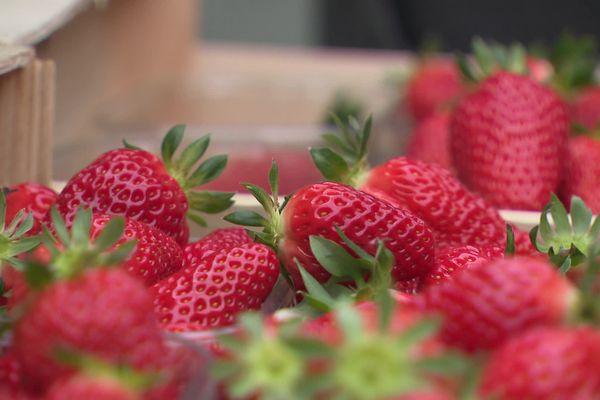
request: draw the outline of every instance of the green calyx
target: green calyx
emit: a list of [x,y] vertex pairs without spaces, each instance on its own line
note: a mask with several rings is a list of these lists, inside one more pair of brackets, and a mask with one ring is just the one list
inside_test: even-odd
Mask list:
[[198,187],[214,180],[222,173],[227,164],[227,155],[216,155],[205,160],[195,167],[205,153],[210,143],[210,135],[206,135],[194,141],[183,150],[177,158],[175,154],[183,139],[186,127],[185,125],[175,125],[165,136],[161,145],[161,155],[166,168],[174,179],[178,182],[186,195],[189,205],[188,218],[202,226],[206,226],[206,222],[199,213],[215,214],[227,210],[233,203],[232,197],[234,193],[229,192],[201,191],[197,190]]
[[123,217],[113,217],[106,225],[100,234],[93,242],[90,238],[90,232],[92,221],[92,213],[90,209],[79,208],[69,231],[66,226],[64,221],[56,208],[51,208],[51,214],[55,235],[45,227],[41,239],[42,243],[47,247],[51,254],[52,258],[49,265],[45,266],[32,262],[26,263],[24,272],[28,284],[35,289],[40,289],[53,280],[70,279],[78,276],[89,268],[117,266],[124,262],[136,246],[136,241],[127,241],[116,247],[115,246],[124,232],[125,221]]
[[367,147],[371,132],[372,122],[372,117],[368,117],[363,126],[353,117],[348,117],[346,121],[342,121],[337,115],[332,114],[332,118],[339,129],[339,133],[327,133],[322,136],[329,147],[319,148],[314,148],[310,150],[313,161],[325,179],[336,182],[347,184],[354,187],[359,187],[366,175],[369,169]]
[[289,196],[281,205],[279,201],[278,174],[278,168],[276,162],[273,160],[269,173],[269,183],[271,194],[270,196],[264,189],[249,183],[242,183],[242,186],[247,189],[262,206],[266,215],[265,216],[253,211],[236,211],[225,216],[224,220],[238,225],[250,227],[261,227],[264,229],[260,232],[250,231],[248,232],[255,240],[272,247],[277,251],[280,240],[283,239],[283,223],[281,213],[286,204]]
[[472,40],[472,46],[473,62],[470,62],[464,54],[457,54],[457,63],[462,74],[465,79],[470,82],[478,82],[488,77],[499,70],[503,70],[513,72],[519,74],[528,74],[528,69],[526,63],[526,50],[524,46],[518,43],[514,43],[507,47],[496,43],[487,42],[477,37]]
[[[300,307],[307,306],[313,310],[321,313],[331,311],[340,300],[345,299],[355,302],[371,300],[378,300],[387,307],[392,301],[389,294],[389,290],[392,285],[391,271],[394,263],[394,258],[392,254],[385,246],[383,241],[378,241],[378,247],[375,255],[370,255],[347,237],[339,228],[335,227],[338,234],[344,243],[356,256],[350,254],[345,247],[331,240],[316,236],[309,237],[311,250],[318,262],[331,274],[331,278],[324,284],[320,283],[307,272],[300,263],[296,260],[297,265],[302,277],[306,290]],[[368,282],[364,277],[369,276]],[[352,288],[347,284],[352,283]]]
[[123,388],[133,393],[140,394],[152,388],[162,381],[160,374],[154,373],[142,373],[125,364],[111,363],[91,355],[78,352],[66,349],[57,349],[55,357],[60,363],[76,369],[79,373],[96,380],[106,381]]
[[570,94],[582,88],[595,84],[595,72],[598,61],[598,51],[597,44],[594,37],[590,36],[578,36],[565,32],[558,39],[555,43],[550,52],[550,61],[553,65],[554,71],[552,85],[563,94]]
[[19,255],[35,248],[40,242],[39,236],[26,236],[33,226],[33,217],[31,213],[26,213],[25,210],[20,210],[11,221],[6,221],[6,210],[7,204],[4,190],[0,190],[0,270],[4,262],[18,268],[23,268],[23,263],[16,257]]
[[328,108],[330,111],[323,120],[326,125],[335,125],[339,120],[344,121],[349,121],[349,118],[360,119],[364,113],[364,105],[360,99],[355,98],[345,91],[338,91],[335,95],[331,102],[330,106]]
[[[597,240],[600,232],[600,219],[596,218],[592,223],[592,212],[579,197],[573,196],[571,202],[571,210],[570,217],[561,201],[553,194],[549,203],[542,212],[539,225],[530,230],[530,239],[538,251],[549,255],[551,261],[560,268],[561,272],[565,273],[573,266],[580,264],[590,257],[589,248]],[[552,225],[548,216],[552,217]]]

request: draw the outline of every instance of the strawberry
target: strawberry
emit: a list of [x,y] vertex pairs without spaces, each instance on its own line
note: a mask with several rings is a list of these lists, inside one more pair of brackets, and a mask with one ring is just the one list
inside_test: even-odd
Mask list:
[[81,210],[73,222],[73,231],[69,234],[62,220],[54,220],[54,227],[65,248],[59,251],[52,243],[48,233],[43,240],[52,248],[53,260],[47,267],[27,263],[25,275],[33,291],[21,317],[16,321],[13,333],[13,347],[16,355],[21,363],[23,372],[29,386],[36,389],[43,389],[56,379],[64,378],[73,371],[72,367],[60,363],[56,357],[59,350],[88,353],[107,362],[126,363],[136,368],[152,371],[164,353],[164,344],[159,325],[153,312],[151,296],[141,282],[122,269],[104,268],[92,268],[96,266],[120,265],[135,243],[129,242],[122,245],[112,253],[106,253],[122,235],[124,224],[123,219],[116,218],[107,224],[103,233],[92,243],[88,242],[92,217],[90,211]]
[[429,273],[424,282],[424,286],[439,284],[450,278],[455,272],[470,268],[474,265],[488,262],[497,259],[502,258],[504,253],[503,249],[495,246],[485,246],[480,248],[472,246],[459,246],[461,247],[448,248],[441,250],[437,256],[434,268]]
[[374,254],[378,246],[377,239],[386,239],[386,245],[391,251],[395,260],[392,276],[395,280],[406,280],[425,275],[432,267],[434,252],[434,240],[431,232],[424,222],[410,212],[394,208],[388,203],[366,193],[338,183],[326,182],[306,186],[293,193],[281,211],[278,203],[277,170],[275,163],[269,174],[271,183],[272,199],[262,188],[249,184],[244,185],[264,207],[269,219],[257,213],[236,212],[228,215],[224,219],[237,224],[255,226],[262,226],[264,231],[256,234],[257,238],[276,249],[286,270],[290,275],[296,289],[304,288],[298,267],[299,263],[315,278],[320,282],[324,282],[330,278],[331,274],[321,266],[310,248],[310,236],[316,235],[335,241],[339,244],[345,245],[337,230],[338,229],[359,247],[369,254]]
[[422,120],[416,128],[411,134],[406,153],[407,157],[411,159],[420,160],[429,163],[437,164],[449,170],[452,170],[452,162],[449,147],[449,130],[450,114],[447,112],[437,112]]
[[197,265],[201,259],[206,258],[214,254],[220,250],[229,250],[242,244],[252,243],[252,240],[243,228],[222,228],[213,231],[199,240],[188,244],[184,249],[185,262],[189,265]]
[[154,307],[159,319],[164,325],[181,324],[195,324],[204,329],[230,325],[234,322],[236,315],[242,311],[259,309],[271,291],[279,275],[279,265],[275,253],[266,245],[251,242],[220,250],[207,258],[187,258],[183,269],[153,286],[151,292],[154,297]]
[[417,67],[407,84],[406,92],[406,99],[409,111],[414,121],[420,121],[445,107],[458,98],[463,93],[463,87],[459,71],[452,59],[446,58],[427,58],[420,63]]
[[117,381],[102,377],[90,377],[83,375],[75,375],[66,379],[55,382],[44,396],[44,400],[86,399],[87,400],[141,400],[141,396]]
[[569,205],[571,196],[576,195],[582,198],[594,213],[600,213],[600,141],[591,137],[583,136],[570,137],[568,144],[568,156],[564,171],[561,190],[561,199]]
[[173,156],[182,140],[185,126],[179,125],[171,129],[162,142],[162,160],[143,150],[130,147],[108,151],[72,177],[58,196],[56,203],[59,211],[70,226],[79,206],[90,207],[94,213],[125,216],[159,229],[171,236],[182,246],[188,243],[189,231],[186,216],[198,223],[205,224],[204,220],[196,212],[216,213],[224,210],[232,204],[232,193],[210,192],[200,192],[196,190],[198,186],[213,180],[219,175],[226,165],[227,157],[222,155],[210,158],[199,165],[197,169],[191,172],[193,166],[203,155],[209,144],[209,135],[198,139],[188,146],[176,160]]
[[551,328],[542,328],[530,331],[511,339],[492,354],[483,372],[480,390],[483,396],[500,400],[549,399],[579,400],[600,398],[600,332],[590,327],[555,327]]
[[528,71],[529,75],[536,81],[541,83],[545,83],[549,81],[552,77],[554,73],[553,67],[551,63],[547,60],[539,57],[527,56],[526,59],[526,64]]
[[374,168],[370,168],[367,161],[367,144],[370,136],[371,120],[370,117],[361,128],[357,122],[340,126],[340,135],[328,134],[323,137],[336,151],[329,148],[311,149],[313,160],[326,179],[348,184],[385,201],[397,208],[408,210],[424,221],[433,232],[438,248],[455,247],[465,245],[482,246],[493,245],[504,248],[505,242],[505,223],[495,208],[480,197],[470,192],[448,171],[442,167],[403,157],[396,157]]
[[586,88],[576,95],[575,99],[570,103],[570,111],[571,121],[583,127],[588,130],[593,130],[597,129],[600,122],[600,86],[592,86],[587,88]]
[[472,264],[468,269],[453,274],[452,278],[437,285],[428,286],[418,297],[417,302],[419,308],[427,313],[440,313],[444,319],[440,335],[444,342],[467,351],[474,351],[496,347],[515,335],[536,326],[557,325],[563,322],[573,313],[578,295],[572,284],[565,279],[548,263],[535,259],[524,257],[516,257]]
[[[514,46],[504,58],[500,70],[495,69],[494,50],[480,43],[475,52],[485,78],[472,93],[466,96],[453,112],[450,127],[450,147],[458,177],[470,189],[480,194],[496,207],[513,209],[540,210],[549,199],[550,193],[556,192],[559,183],[569,129],[568,115],[566,106],[557,93],[526,76],[518,74],[525,71],[522,49]],[[474,73],[463,63],[465,74],[476,80]]]
[[[180,270],[183,265],[183,252],[181,248],[172,238],[162,231],[130,218],[126,218],[124,233],[116,245],[120,245],[129,240],[136,240],[136,245],[135,249],[130,256],[122,265],[126,270],[143,281],[146,285],[150,286]],[[100,236],[110,219],[109,215],[97,214],[93,216],[91,231],[91,238],[95,239]]]
[[33,215],[34,224],[29,234],[35,234],[41,231],[41,224],[50,208],[55,202],[58,194],[52,189],[46,186],[32,182],[24,182],[6,188],[6,216],[7,220],[12,220],[21,209]]

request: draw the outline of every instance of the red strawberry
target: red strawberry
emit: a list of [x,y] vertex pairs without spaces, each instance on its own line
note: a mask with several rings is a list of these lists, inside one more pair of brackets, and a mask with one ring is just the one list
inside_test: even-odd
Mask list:
[[45,386],[52,381],[68,373],[70,369],[56,362],[54,353],[61,345],[77,351],[88,352],[100,358],[113,362],[127,362],[139,368],[154,368],[163,350],[162,336],[152,309],[152,300],[142,283],[122,270],[95,269],[85,273],[80,277],[55,283],[40,292],[23,317],[17,323],[14,330],[14,349],[22,364],[28,384]]
[[459,178],[467,187],[480,194],[497,207],[517,209],[540,210],[549,199],[551,193],[557,190],[564,158],[569,126],[566,106],[556,93],[527,77],[509,72],[500,71],[483,81],[475,92],[467,96],[454,111],[450,127],[450,145],[454,164]]
[[565,400],[600,399],[600,333],[595,329],[588,327],[557,327],[532,330],[510,340],[493,353],[483,372],[481,387],[482,396],[500,400],[548,399]]
[[441,338],[448,344],[469,351],[492,348],[496,347],[513,336],[533,327],[547,325],[556,325],[566,320],[573,311],[577,296],[575,288],[550,265],[537,259],[522,257],[515,257],[471,265],[468,269],[454,274],[451,279],[440,284],[427,287],[417,299],[418,306],[425,312],[440,313],[444,318],[441,334]]
[[127,256],[133,242],[125,243],[111,253],[107,252],[122,235],[124,223],[122,218],[113,219],[94,243],[90,243],[88,236],[92,219],[91,211],[80,210],[73,223],[73,232],[68,233],[63,221],[58,218],[53,222],[57,232],[64,244],[64,248],[60,250],[51,244],[51,237],[44,238],[54,256],[49,266],[26,265],[25,277],[34,290],[22,316],[15,323],[13,334],[13,348],[18,359],[21,363],[24,377],[28,386],[38,390],[47,387],[51,382],[72,372],[73,368],[57,361],[57,351],[64,349],[70,352],[87,353],[109,363],[122,363],[145,370],[153,370],[164,353],[164,343],[161,330],[154,314],[150,294],[141,282],[122,269],[102,267],[113,264],[120,265]]
[[527,56],[526,61],[527,68],[530,76],[536,81],[542,83],[548,82],[554,74],[554,70],[552,64],[547,60],[542,58]]
[[212,213],[223,211],[231,205],[232,193],[200,192],[194,188],[216,178],[226,165],[227,156],[215,156],[203,162],[195,171],[191,172],[193,166],[205,152],[209,142],[208,135],[195,141],[183,151],[180,158],[173,160],[173,154],[182,140],[184,127],[180,125],[175,127],[166,135],[162,146],[163,160],[145,151],[134,148],[128,148],[113,150],[104,154],[71,178],[56,200],[56,204],[60,213],[65,217],[67,224],[71,223],[78,208],[83,205],[90,208],[96,213],[125,216],[159,229],[171,236],[182,246],[188,243],[189,231],[186,216],[200,223],[205,223],[195,211],[201,211]]
[[407,91],[406,98],[409,111],[414,120],[419,121],[448,105],[462,94],[463,90],[460,74],[453,60],[448,58],[430,58],[423,61],[417,68],[407,85]]
[[103,377],[94,377],[78,374],[63,380],[59,380],[53,384],[44,397],[44,400],[62,400],[69,399],[102,400],[141,400],[141,396],[117,381]]
[[204,329],[230,325],[234,322],[236,314],[244,310],[258,310],[271,291],[279,275],[279,265],[275,253],[267,246],[255,243],[245,243],[219,252],[209,257],[199,259],[197,263],[187,263],[183,269],[152,287],[154,306],[159,319],[164,325],[179,324],[197,324]]
[[600,86],[592,86],[583,90],[578,94],[570,105],[570,112],[571,120],[589,130],[593,130],[597,129],[600,122]]
[[33,215],[34,224],[30,234],[35,234],[39,232],[41,228],[41,223],[50,208],[55,202],[57,197],[57,193],[53,189],[37,183],[31,182],[24,182],[7,188],[6,203],[6,216],[7,220],[11,220],[15,217],[19,210],[23,209],[27,212]]
[[406,154],[408,158],[422,161],[437,164],[449,170],[452,170],[452,162],[449,147],[449,130],[450,114],[446,112],[440,112],[433,114],[422,120],[412,133],[407,148]]
[[[127,217],[123,235],[116,245],[120,245],[129,240],[136,240],[136,245],[135,249],[127,260],[121,266],[133,275],[140,278],[146,285],[150,286],[180,270],[183,265],[183,252],[178,244],[172,238],[162,231]],[[91,238],[96,239],[101,233],[112,216],[98,214],[93,217],[91,232]]]
[[573,195],[577,195],[591,208],[594,213],[600,213],[600,141],[586,136],[577,136],[569,139],[568,146],[569,155],[566,163],[561,190],[561,195],[562,201],[566,204],[570,204],[570,200]]
[[188,244],[184,249],[184,255],[187,265],[197,265],[201,259],[207,258],[220,250],[229,250],[240,245],[248,243],[252,243],[252,240],[243,228],[221,228],[214,231],[195,242]]
[[428,286],[442,283],[455,273],[455,272],[470,268],[477,264],[486,263],[494,259],[502,258],[504,254],[504,250],[495,246],[485,246],[480,248],[472,246],[460,246],[462,247],[447,248],[440,251],[436,258],[436,262],[434,267],[425,280],[424,285]]
[[22,375],[21,366],[19,361],[13,352],[9,349],[6,353],[0,356],[0,387],[5,387],[14,389],[18,389],[22,384]]
[[448,171],[442,167],[403,157],[397,157],[374,168],[370,168],[367,161],[367,145],[370,135],[371,119],[367,119],[362,129],[343,125],[339,129],[343,132],[338,136],[329,135],[324,137],[337,152],[327,148],[311,149],[313,160],[326,179],[351,185],[378,198],[386,201],[397,208],[408,210],[424,221],[432,229],[438,248],[455,247],[465,245],[481,246],[494,245],[504,248],[506,232],[505,223],[495,208],[480,197],[470,192]]
[[345,185],[331,182],[325,182],[306,186],[295,192],[280,212],[277,197],[276,168],[275,164],[270,172],[271,182],[272,200],[264,190],[253,185],[245,185],[265,208],[270,220],[266,219],[257,213],[234,213],[225,217],[227,221],[243,225],[263,226],[265,231],[257,234],[258,238],[276,249],[286,269],[290,274],[296,289],[303,289],[304,285],[297,263],[301,264],[311,275],[321,283],[327,281],[331,275],[316,259],[310,247],[310,236],[319,236],[345,245],[336,229],[340,229],[351,241],[371,255],[375,255],[378,245],[378,240],[386,240],[386,246],[392,253],[396,262],[391,272],[394,280],[406,280],[425,275],[433,265],[434,241],[431,231],[420,219],[408,211],[397,209],[386,202]]

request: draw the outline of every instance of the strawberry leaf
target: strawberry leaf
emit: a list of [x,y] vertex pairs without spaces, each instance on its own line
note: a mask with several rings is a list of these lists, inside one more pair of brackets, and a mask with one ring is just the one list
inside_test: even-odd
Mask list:
[[175,152],[179,146],[183,138],[186,127],[187,126],[179,124],[171,128],[165,136],[162,142],[161,147],[161,156],[168,170],[172,164],[172,159]]

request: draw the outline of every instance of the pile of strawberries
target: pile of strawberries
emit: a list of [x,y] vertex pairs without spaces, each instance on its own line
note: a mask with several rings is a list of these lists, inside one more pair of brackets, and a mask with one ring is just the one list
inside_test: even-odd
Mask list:
[[[12,186],[0,191],[0,321],[4,333],[0,342],[0,399],[212,399],[390,399],[413,400],[486,399],[600,399],[600,281],[600,224],[581,198],[587,195],[564,170],[576,171],[575,158],[565,163],[569,140],[569,120],[573,114],[557,92],[544,84],[553,71],[543,59],[525,59],[522,47],[492,48],[476,41],[473,56],[459,63],[464,73],[477,81],[468,88],[453,78],[457,69],[443,62],[425,67],[413,79],[408,96],[415,117],[421,120],[408,157],[400,156],[372,168],[367,152],[372,120],[335,119],[340,131],[323,136],[328,146],[309,150],[324,179],[281,197],[277,164],[268,171],[269,190],[250,183],[242,184],[264,211],[235,210],[223,219],[242,226],[215,230],[199,240],[190,241],[188,220],[205,226],[202,213],[221,213],[233,205],[233,193],[201,191],[203,185],[216,179],[226,166],[226,155],[201,160],[209,145],[209,136],[197,138],[180,151],[185,127],[176,125],[165,135],[160,158],[130,144],[105,153],[73,176],[59,193],[33,182]],[[543,210],[539,225],[528,233],[506,224],[496,207]],[[268,314],[265,307],[275,289],[289,294],[276,313]],[[553,192],[568,186],[570,212]],[[202,377],[210,373],[218,385],[216,392]],[[199,332],[203,343],[188,343]],[[453,112],[440,114],[450,100]]]
[[573,195],[581,196],[596,214],[600,211],[600,174],[595,164],[600,158],[600,143],[598,133],[600,118],[600,87],[595,78],[598,56],[593,39],[564,35],[547,54],[547,58],[527,56],[522,46],[514,45],[508,48],[487,44],[478,38],[473,41],[473,57],[463,59],[460,65],[450,58],[428,57],[423,59],[408,84],[405,105],[416,126],[410,138],[407,151],[409,157],[439,164],[451,170],[465,186],[481,195],[497,208],[540,211],[547,202],[551,193],[558,193],[566,204]]

